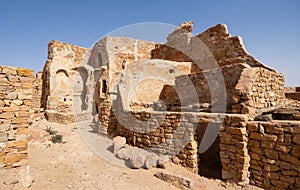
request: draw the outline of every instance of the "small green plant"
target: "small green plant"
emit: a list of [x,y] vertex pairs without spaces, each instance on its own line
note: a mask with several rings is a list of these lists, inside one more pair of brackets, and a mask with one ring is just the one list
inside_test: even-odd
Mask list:
[[63,141],[63,135],[59,134],[56,133],[58,132],[51,127],[46,126],[48,127],[44,130],[49,133],[51,137],[50,140],[54,143],[66,143],[64,142]]
[[52,135],[51,140],[53,143],[63,143],[63,136],[58,134],[54,135]]
[[54,135],[58,132],[56,131],[51,127],[46,126],[48,127],[44,130],[47,132],[51,135]]

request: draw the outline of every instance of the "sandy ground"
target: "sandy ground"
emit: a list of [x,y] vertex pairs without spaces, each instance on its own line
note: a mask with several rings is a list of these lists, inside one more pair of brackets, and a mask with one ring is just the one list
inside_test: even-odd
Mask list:
[[[172,164],[168,164],[166,169],[155,168],[150,170],[140,169],[131,169],[112,164],[102,159],[87,146],[81,136],[76,125],[65,126],[47,122],[43,120],[33,124],[30,128],[30,134],[31,138],[28,151],[28,167],[21,167],[13,169],[0,169],[0,189],[25,189],[23,181],[22,173],[29,173],[29,180],[34,180],[29,189],[45,190],[48,189],[101,189],[120,189],[124,190],[129,189],[177,189],[177,188],[153,176],[156,172],[163,171],[176,174],[194,179],[198,185],[197,189],[242,189],[234,184],[225,183],[218,180],[208,179],[189,172],[183,168]],[[62,134],[64,143],[59,143],[53,144],[46,140],[50,136],[45,132],[46,126],[50,127]],[[259,189],[250,186],[245,189]]]

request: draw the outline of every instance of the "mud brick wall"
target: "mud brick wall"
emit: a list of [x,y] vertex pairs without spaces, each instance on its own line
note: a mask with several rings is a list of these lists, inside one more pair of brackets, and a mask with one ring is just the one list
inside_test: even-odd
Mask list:
[[300,126],[299,122],[297,123],[275,121],[273,122],[251,122],[248,124],[249,138],[248,149],[251,160],[250,162],[251,182],[256,185],[268,189],[300,189]]
[[28,129],[30,118],[30,112],[32,95],[33,87],[34,75],[34,71],[22,68],[17,68],[4,66],[0,66],[0,126],[0,168],[3,167],[9,168],[16,167],[22,165],[23,161],[27,159],[28,133]]
[[237,85],[236,85],[233,99],[232,112],[235,113],[251,114],[249,115],[255,114],[257,109],[263,109],[283,105],[284,99],[285,99],[284,94],[284,76],[280,73],[275,72],[267,70],[263,68],[247,68],[243,70],[243,71]]

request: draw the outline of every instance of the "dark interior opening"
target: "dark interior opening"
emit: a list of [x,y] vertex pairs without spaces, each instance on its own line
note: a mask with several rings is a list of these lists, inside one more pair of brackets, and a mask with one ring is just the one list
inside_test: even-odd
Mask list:
[[124,60],[122,64],[122,69],[124,70],[126,67],[126,61]]
[[[200,159],[199,166],[199,175],[211,178],[220,179],[221,179],[222,175],[222,167],[220,157],[220,149],[219,145],[220,143],[220,139],[219,134],[211,146],[203,153],[199,154]],[[200,144],[207,128],[207,123],[199,123],[198,128],[198,136],[199,144]]]
[[107,90],[107,82],[108,81],[104,80],[102,82],[102,91],[101,89],[102,93],[106,94]]

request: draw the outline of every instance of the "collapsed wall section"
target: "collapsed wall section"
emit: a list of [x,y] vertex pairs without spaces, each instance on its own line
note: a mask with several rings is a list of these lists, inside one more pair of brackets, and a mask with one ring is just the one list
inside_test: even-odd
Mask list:
[[4,167],[9,168],[21,166],[27,158],[28,154],[27,150],[28,144],[28,128],[30,120],[30,114],[31,104],[33,89],[34,75],[34,71],[22,68],[17,68],[5,66],[0,66],[0,112],[0,168]]
[[[181,62],[193,62],[192,72],[197,72],[214,69],[218,67],[240,63],[245,63],[252,67],[260,67],[264,68],[268,70],[274,70],[264,65],[258,61],[247,52],[244,45],[241,37],[237,36],[231,36],[228,32],[226,24],[219,24],[208,29],[202,33],[192,37],[192,22],[186,22],[176,29],[168,36],[168,40],[166,44],[157,44],[155,49],[152,52],[152,58],[169,60]],[[186,27],[187,24],[190,27]]]

